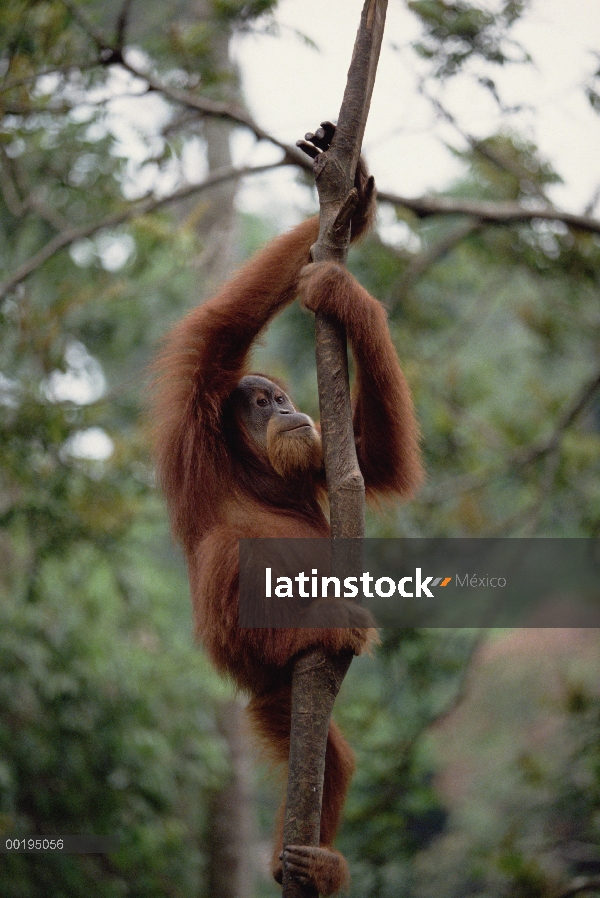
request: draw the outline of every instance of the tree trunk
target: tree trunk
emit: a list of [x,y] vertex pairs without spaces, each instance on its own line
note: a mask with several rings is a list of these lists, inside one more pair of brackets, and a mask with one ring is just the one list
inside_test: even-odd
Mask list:
[[[313,250],[313,261],[332,259],[345,263],[348,247],[352,188],[366,123],[384,29],[387,0],[365,0],[336,132],[329,151],[317,157],[315,168],[321,211],[320,236]],[[332,707],[352,657],[349,652],[332,657],[317,649],[297,659],[293,674],[289,769],[283,845],[296,844],[318,846],[327,736]],[[364,536],[364,484],[357,460],[353,432],[348,374],[346,338],[343,327],[319,314],[316,323],[317,358],[320,410],[326,472],[331,514],[331,531],[334,538]],[[283,898],[314,898],[315,890],[292,879],[284,865]]]
[[[250,772],[250,753],[245,731],[243,706],[238,699],[224,703],[218,710],[219,728],[228,745],[232,776],[230,783],[210,798],[207,841],[208,855],[208,894],[220,898],[252,898],[255,873],[254,857],[256,845]],[[203,250],[197,263],[202,272],[201,297],[211,296],[232,273],[239,263],[239,238],[235,204],[238,181],[229,181],[208,191],[194,209],[188,210],[188,217],[196,218],[196,227],[202,238]],[[231,166],[230,137],[236,125],[226,120],[209,116],[203,119],[201,133],[206,142],[208,168],[210,173]],[[230,60],[229,48],[231,33],[224,29],[211,41],[214,68],[224,76],[215,98],[230,101],[239,100],[239,84],[237,74]],[[194,7],[199,19],[208,18],[210,10],[206,0],[197,0]]]
[[220,705],[218,716],[218,726],[228,746],[231,769],[231,780],[226,787],[213,794],[208,807],[208,828],[206,842],[208,852],[207,893],[218,898],[253,898],[254,867],[251,858],[251,847],[254,843],[250,762],[245,729],[245,717],[243,705],[237,699]]
[[[202,271],[202,297],[211,296],[230,276],[239,263],[239,233],[237,217],[235,213],[235,199],[238,183],[235,179],[210,189],[197,204],[196,227],[202,238],[203,248],[198,264]],[[213,92],[205,92],[213,99],[241,103],[238,74],[230,59],[231,32],[224,28],[212,37],[211,44],[212,63],[216,71],[222,75],[221,82]],[[232,163],[230,139],[236,125],[222,117],[206,116],[202,121],[201,135],[205,139],[209,173],[230,167]],[[205,0],[196,0],[195,9],[199,19],[206,19],[210,17],[211,5]]]

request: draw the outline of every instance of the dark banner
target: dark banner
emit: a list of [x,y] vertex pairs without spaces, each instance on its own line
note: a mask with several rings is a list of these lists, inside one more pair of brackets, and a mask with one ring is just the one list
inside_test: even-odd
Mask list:
[[240,591],[239,624],[243,627],[347,627],[371,625],[389,627],[600,627],[600,539],[520,539],[516,538],[460,539],[376,539],[354,540],[303,539],[268,539],[240,540]]
[[3,836],[0,840],[0,854],[23,853],[84,854],[106,854],[118,851],[121,838],[116,836],[82,835],[48,835],[42,836],[30,835],[28,836]]

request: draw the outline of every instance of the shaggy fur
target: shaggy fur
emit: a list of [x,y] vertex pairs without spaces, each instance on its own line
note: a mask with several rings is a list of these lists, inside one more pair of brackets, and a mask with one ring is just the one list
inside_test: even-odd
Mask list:
[[[238,539],[262,537],[326,537],[330,530],[323,509],[324,480],[318,432],[305,429],[282,434],[267,431],[267,451],[257,449],[242,426],[231,395],[245,373],[250,347],[273,316],[300,294],[307,308],[322,311],[345,325],[358,372],[354,392],[354,424],[359,462],[369,497],[410,496],[421,480],[418,438],[411,398],[392,345],[383,308],[343,268],[327,262],[308,266],[310,246],[318,237],[319,221],[315,216],[279,238],[248,262],[215,297],[190,313],[171,332],[156,366],[158,374],[154,409],[156,458],[160,480],[169,505],[173,532],[183,546],[188,564],[196,630],[215,666],[251,694],[250,717],[273,759],[286,764],[289,750],[291,669],[297,653],[318,645],[333,653],[350,647],[357,655],[374,640],[374,632],[361,626],[348,628],[244,629],[238,626]],[[321,834],[322,852],[289,847],[290,866],[302,870],[324,895],[334,893],[348,880],[344,859],[331,849],[353,768],[352,752],[333,722],[327,747]],[[356,239],[373,220],[373,187],[362,162],[356,181],[360,200],[352,222],[352,239]],[[273,871],[277,879],[281,876],[282,814],[274,848]]]

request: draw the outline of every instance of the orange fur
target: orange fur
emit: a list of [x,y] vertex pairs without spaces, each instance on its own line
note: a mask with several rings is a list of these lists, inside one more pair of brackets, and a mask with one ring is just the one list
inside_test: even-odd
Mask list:
[[[372,496],[378,493],[410,496],[422,481],[419,441],[410,391],[401,370],[389,335],[385,310],[356,280],[346,269],[332,262],[320,262],[303,268],[299,282],[299,291],[305,306],[314,312],[319,311],[344,323],[357,363],[357,375],[353,393],[354,421],[358,459],[368,493]],[[386,430],[381,428],[385,420]]]
[[310,430],[306,428],[300,431],[282,431],[273,426],[275,419],[271,418],[267,431],[267,449],[269,461],[277,473],[283,478],[314,475],[323,467],[323,459],[321,439],[316,429]]
[[[343,269],[329,263],[308,266],[310,247],[318,236],[319,218],[312,218],[274,241],[248,262],[215,297],[193,311],[173,329],[156,364],[157,374],[154,408],[155,446],[159,478],[168,501],[174,534],[183,545],[188,565],[196,631],[216,667],[251,693],[250,716],[275,761],[286,762],[289,748],[290,687],[293,659],[300,651],[319,645],[332,653],[349,648],[358,654],[374,642],[374,630],[355,628],[242,629],[238,624],[238,542],[241,537],[328,537],[329,527],[322,509],[324,478],[316,443],[299,445],[290,434],[271,435],[272,464],[264,451],[258,451],[241,425],[230,395],[247,370],[247,358],[253,342],[274,315],[300,292],[307,307],[324,311],[345,324],[357,366],[354,421],[358,455],[369,496],[410,495],[421,479],[417,433],[410,394],[397,362],[382,307]],[[352,753],[336,726],[331,724],[327,749],[321,831],[321,845],[328,850],[334,840],[353,767]],[[347,872],[342,858],[329,850],[309,857],[312,878],[333,891],[344,883]],[[360,202],[352,222],[352,239],[358,238],[373,219],[373,186],[362,166],[356,178]],[[282,849],[281,828],[276,837],[275,857]]]
[[[310,846],[286,846],[283,853],[283,857],[288,868],[294,877],[298,879],[300,883],[313,886],[321,896],[330,896],[342,890],[346,891],[350,884],[350,877],[348,867],[345,859],[339,852],[323,846],[318,847]],[[281,883],[283,876],[283,870],[278,861],[278,865],[273,872],[274,878]]]

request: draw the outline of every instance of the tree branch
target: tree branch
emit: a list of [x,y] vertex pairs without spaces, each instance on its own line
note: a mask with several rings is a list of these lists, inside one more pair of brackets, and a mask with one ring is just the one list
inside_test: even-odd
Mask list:
[[179,104],[207,115],[225,118],[249,128],[259,140],[266,140],[283,150],[287,162],[295,164],[304,169],[313,171],[311,163],[296,147],[285,143],[264,131],[240,105],[236,104],[213,100],[171,87],[144,70],[140,69],[125,58],[123,43],[129,5],[129,1],[125,0],[117,25],[117,44],[110,42],[103,32],[92,24],[72,0],[61,0],[96,45],[100,53],[100,62],[105,65],[118,63],[135,76],[146,81],[150,89],[158,92]]
[[442,103],[439,99],[432,96],[425,87],[423,79],[419,87],[419,92],[431,102],[437,113],[455,128],[458,133],[469,145],[474,152],[494,165],[498,169],[511,175],[517,180],[522,190],[526,193],[537,196],[538,199],[550,205],[542,186],[529,177],[523,168],[500,152],[496,148],[466,132],[459,124],[455,117]]
[[146,81],[148,85],[152,90],[160,93],[174,102],[203,114],[226,119],[246,127],[253,133],[258,140],[265,140],[280,148],[285,153],[285,161],[312,172],[312,165],[309,159],[295,147],[279,140],[267,132],[258,125],[245,109],[237,104],[214,100],[172,87],[135,66],[124,58],[120,64],[133,75]]
[[187,185],[164,197],[150,196],[136,202],[117,212],[111,214],[97,221],[61,232],[21,265],[0,284],[0,299],[4,297],[20,283],[47,261],[63,249],[78,241],[92,236],[103,229],[116,227],[134,218],[153,212],[162,207],[194,195],[231,179],[239,179],[248,175],[262,173],[286,165],[285,161],[253,167],[232,167],[215,172],[202,183]]
[[131,7],[133,0],[124,0],[117,19],[116,28],[116,44],[118,49],[122,51],[124,47],[125,43]]
[[574,898],[574,896],[585,892],[600,892],[600,877],[596,876],[594,877],[579,877],[575,879],[567,889],[560,894],[559,898]]
[[[313,261],[333,260],[344,263],[348,252],[350,216],[342,230],[336,225],[352,190],[369,108],[384,28],[387,0],[365,0],[336,131],[330,149],[315,159],[315,174],[320,205],[320,234],[312,252]],[[364,484],[356,456],[348,378],[346,336],[343,327],[318,314],[316,318],[316,343],[320,414],[328,492],[331,512],[331,532],[333,537],[362,537],[364,533]]]
[[516,461],[521,464],[526,465],[551,452],[557,448],[564,433],[583,411],[600,387],[600,370],[580,389],[578,394],[565,407],[551,435],[528,450],[521,454],[521,458]]
[[481,229],[482,225],[480,220],[467,217],[438,241],[423,252],[413,256],[404,271],[390,291],[394,303],[400,302],[414,282],[418,280],[427,270],[444,257],[464,239],[470,235]]
[[536,219],[561,222],[573,229],[600,234],[600,221],[587,215],[580,215],[561,211],[552,207],[542,206],[531,208],[516,202],[501,202],[481,201],[444,196],[409,198],[387,192],[378,191],[378,200],[406,208],[413,212],[420,218],[424,218],[439,215],[465,215],[486,223],[509,224]]
[[55,74],[62,75],[71,72],[79,72],[94,68],[98,65],[98,60],[94,59],[78,63],[73,62],[67,63],[61,66],[49,67],[33,73],[6,81],[0,85],[0,94],[9,92],[17,88],[35,81],[42,76]]
[[[315,166],[321,213],[319,238],[312,251],[313,261],[330,259],[345,262],[349,240],[353,184],[372,93],[384,28],[387,0],[365,0],[336,131],[330,149],[316,158]],[[284,825],[284,844],[318,846],[320,841],[320,822],[326,747],[330,716],[334,701],[352,657],[349,651],[333,657],[319,648],[295,660],[292,684],[292,707],[288,785]],[[334,537],[364,537],[364,483],[357,461],[352,422],[345,332],[337,323],[316,315],[316,343],[320,412],[327,483],[331,513],[331,532]],[[315,891],[293,879],[283,863],[283,898],[313,898]]]
[[[100,51],[99,65],[118,63],[133,75],[145,81],[150,90],[158,92],[175,103],[205,115],[225,118],[250,130],[258,140],[265,140],[281,149],[285,156],[285,162],[306,170],[313,170],[309,159],[295,147],[280,140],[262,128],[243,107],[236,104],[213,100],[168,85],[150,73],[139,68],[122,56],[122,45],[111,43],[103,32],[91,24],[73,0],[61,0]],[[516,202],[492,202],[439,196],[410,198],[379,190],[378,199],[410,210],[421,218],[439,215],[465,215],[490,224],[509,224],[536,219],[561,222],[573,229],[600,234],[600,221],[587,214],[581,215],[562,211],[545,204],[533,209]],[[348,147],[352,150],[352,128],[361,119],[355,110],[345,126],[340,118],[334,143],[341,159]],[[464,136],[474,148],[490,156],[490,151],[469,135]],[[0,87],[0,91],[6,91],[36,77],[24,79],[19,79]],[[130,3],[125,0],[117,26],[117,33],[123,41],[121,21]],[[47,70],[46,73],[68,71],[78,66],[69,65],[62,68]],[[455,120],[442,109],[443,114],[457,127]],[[491,161],[501,165],[495,155]],[[90,67],[87,63],[77,68]],[[374,69],[371,74],[374,79]]]
[[[352,659],[352,651],[344,652],[337,656],[327,656],[319,648],[298,657],[295,662],[292,683],[290,745],[284,831],[284,845],[297,845],[318,846],[320,842],[320,822],[325,766],[325,753],[329,729],[329,723],[334,703]],[[282,898],[317,898],[317,892],[311,887],[302,885],[288,874],[284,863]]]
[[564,434],[586,407],[600,387],[600,369],[584,384],[576,395],[565,407],[549,437],[539,441],[527,449],[520,448],[511,454],[507,460],[499,469],[493,470],[487,469],[479,473],[460,476],[435,486],[433,495],[426,501],[428,505],[434,505],[459,495],[482,488],[490,483],[490,481],[518,468],[522,468],[532,464],[539,459],[556,451]]
[[112,47],[108,39],[102,31],[95,26],[89,21],[76,2],[72,0],[62,0],[64,7],[65,5],[73,17],[96,45],[99,50],[116,49]]

